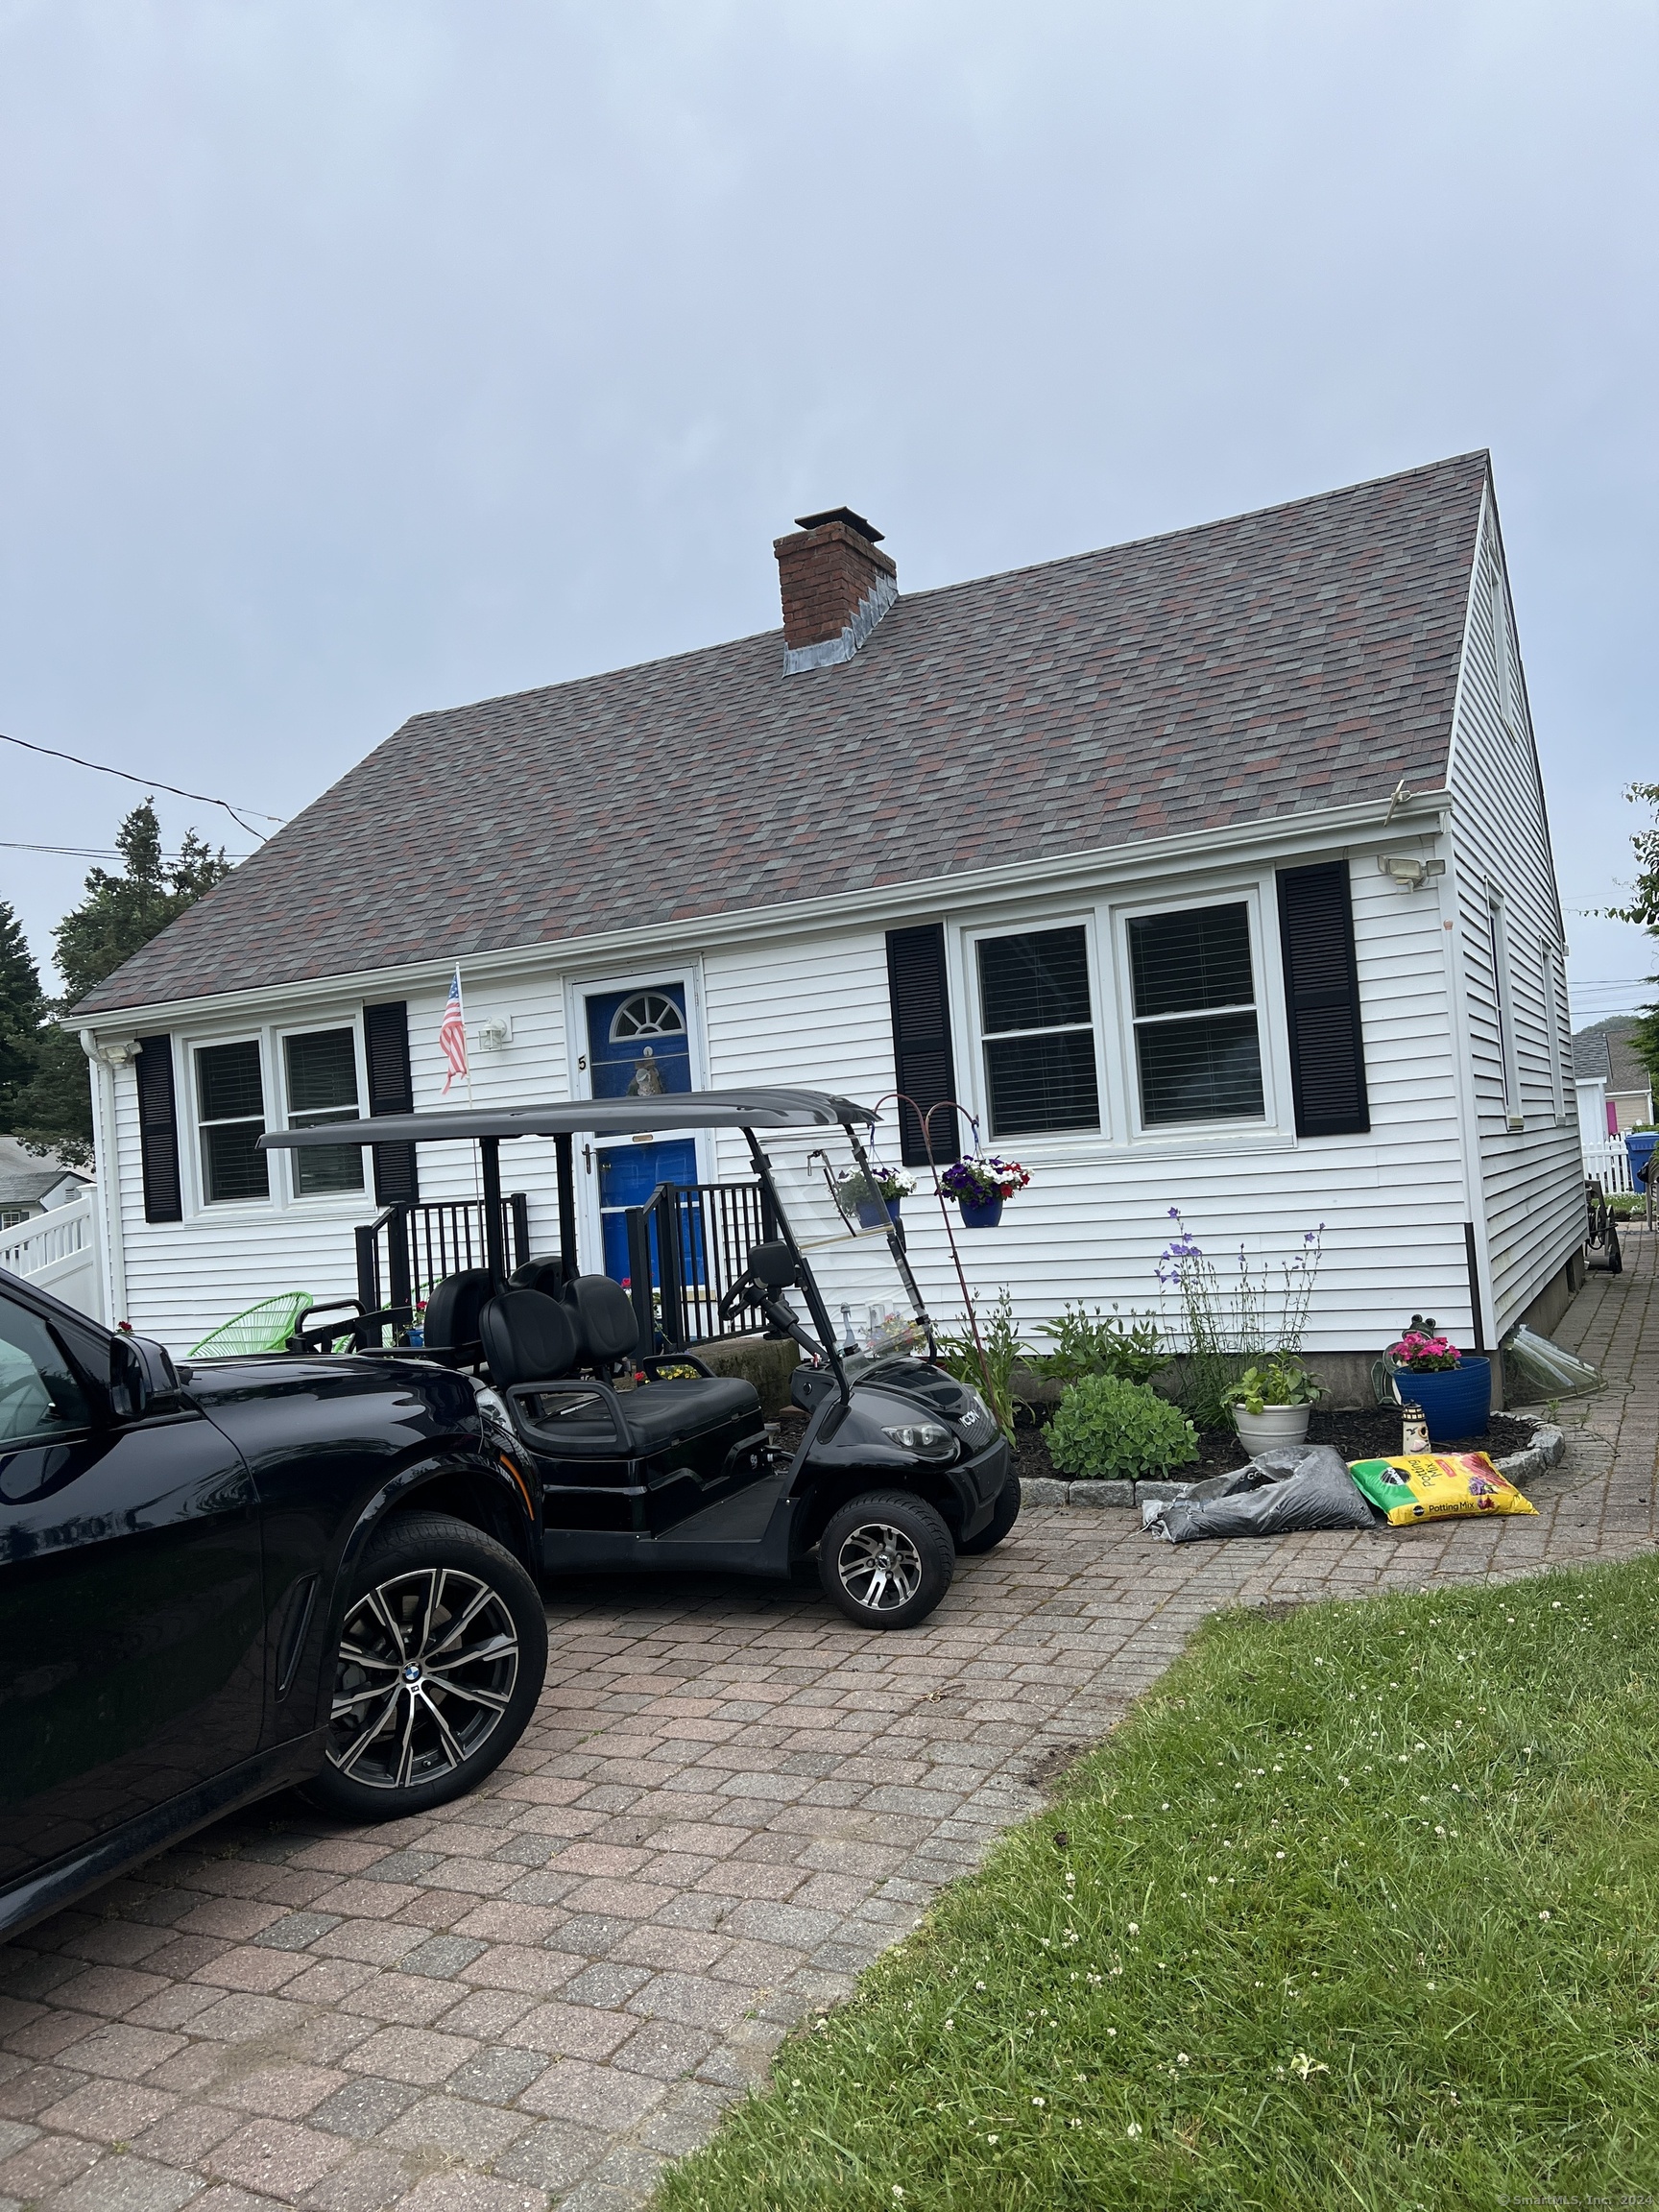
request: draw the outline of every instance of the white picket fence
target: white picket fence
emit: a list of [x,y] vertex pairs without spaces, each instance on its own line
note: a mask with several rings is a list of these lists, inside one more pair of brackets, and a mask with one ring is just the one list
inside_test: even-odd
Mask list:
[[1628,1154],[1622,1140],[1610,1139],[1601,1142],[1585,1142],[1583,1146],[1585,1175],[1599,1181],[1604,1193],[1630,1192],[1635,1189],[1631,1174]]
[[0,1267],[97,1319],[105,1320],[96,1190],[0,1233]]

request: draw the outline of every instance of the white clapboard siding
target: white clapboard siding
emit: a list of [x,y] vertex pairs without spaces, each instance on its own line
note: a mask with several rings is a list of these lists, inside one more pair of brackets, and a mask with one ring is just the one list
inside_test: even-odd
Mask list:
[[[1511,621],[1506,622],[1513,675],[1507,686],[1500,681],[1501,630],[1494,596],[1508,591],[1494,515],[1489,509],[1471,603],[1461,696],[1448,783],[1456,801],[1451,828],[1468,1042],[1494,1311],[1485,1317],[1489,1334],[1501,1337],[1578,1248],[1583,1236],[1582,1160],[1570,1077],[1570,1046],[1560,952],[1562,933],[1541,779]],[[1507,1097],[1490,910],[1490,892],[1502,894],[1504,1000],[1511,1022],[1513,1093]]]
[[[151,1224],[144,1219],[134,1070],[115,1073],[117,1175],[123,1233],[126,1312],[133,1327],[179,1351],[261,1297],[304,1288],[320,1301],[356,1294],[354,1226],[378,1214],[369,1172],[362,1194],[190,1210],[182,1223]],[[471,1051],[471,1094],[475,1104],[517,1104],[568,1095],[562,982],[556,974],[495,986],[485,974],[474,983],[465,974],[469,1030],[495,1015],[512,1016],[514,1041],[501,1052]],[[556,1166],[552,1142],[519,1139],[502,1149],[502,1186],[529,1195],[533,1242],[557,1240]],[[417,1111],[465,1104],[467,1088],[459,1083],[444,1097],[445,1064],[437,1041],[445,994],[408,998],[411,1067]],[[469,1198],[476,1195],[476,1148],[461,1144],[421,1149],[421,1194],[427,1199]],[[179,1136],[188,1190],[193,1174],[188,1069],[178,1069]],[[355,1015],[356,1007],[312,1017],[319,1027]],[[251,1027],[245,1012],[224,1036],[247,1036]],[[212,1042],[213,1030],[204,1024],[191,1030],[191,1043]],[[274,1186],[284,1189],[285,1167],[273,1164]]]
[[[1434,897],[1404,894],[1377,871],[1374,844],[1354,851],[1355,919],[1373,1122],[1369,1135],[1297,1142],[1290,1128],[1287,1069],[1277,1070],[1283,1127],[1267,1135],[1224,1127],[1195,1145],[1145,1147],[1080,1137],[1023,1142],[1017,1147],[1036,1179],[994,1232],[957,1232],[972,1288],[993,1295],[1005,1283],[1028,1331],[1074,1301],[1156,1311],[1158,1258],[1169,1237],[1174,1204],[1208,1248],[1272,1264],[1295,1253],[1305,1230],[1324,1224],[1325,1258],[1307,1341],[1315,1350],[1372,1350],[1388,1340],[1414,1308],[1466,1329],[1465,1203],[1445,949]],[[705,950],[692,942],[652,968],[700,977],[704,1061],[710,1085],[763,1081],[825,1087],[874,1105],[893,1091],[894,1067],[883,931],[866,926]],[[130,1318],[174,1346],[185,1345],[257,1297],[292,1287],[340,1297],[354,1290],[353,1224],[374,1217],[373,1196],[200,1210],[179,1225],[143,1222],[133,1074],[117,1075],[119,1158]],[[508,1015],[514,1039],[502,1052],[473,1052],[472,1102],[515,1104],[571,1094],[565,1023],[566,984],[550,965],[493,984],[486,969],[467,977],[469,1025]],[[550,1247],[557,1235],[554,1146],[529,1139],[504,1148],[503,1188],[529,1194],[533,1244]],[[409,998],[412,1074],[418,1110],[463,1102],[462,1086],[443,1096],[442,994]],[[942,1316],[958,1312],[961,1298],[936,1208],[919,1194],[906,1208],[918,1271],[929,1302]],[[476,1192],[472,1147],[422,1148],[421,1196],[466,1198]],[[722,1177],[749,1172],[742,1142],[724,1136],[709,1150]],[[955,1006],[960,1090],[967,1090],[974,1046],[966,1009]],[[770,1138],[781,1160],[805,1156],[809,1139]],[[877,1142],[888,1158],[897,1150],[891,1103]],[[1021,927],[1026,911],[1017,898],[1005,902],[1009,926]],[[1262,983],[1269,999],[1281,990],[1275,962]],[[1113,1008],[1099,1008],[1104,1036],[1118,1036]],[[1261,885],[1271,908],[1271,871]]]
[[[1465,1208],[1445,951],[1437,902],[1405,895],[1377,871],[1374,848],[1354,868],[1356,928],[1373,1119],[1369,1136],[1293,1142],[1286,1131],[1269,1141],[1225,1128],[1185,1157],[1157,1157],[1092,1139],[1022,1140],[1014,1147],[1035,1177],[995,1231],[956,1231],[971,1288],[992,1295],[1006,1284],[1022,1325],[1032,1329],[1074,1301],[1155,1311],[1161,1303],[1156,1264],[1172,1230],[1167,1208],[1176,1203],[1206,1247],[1236,1254],[1241,1242],[1256,1265],[1290,1256],[1307,1229],[1325,1223],[1325,1257],[1308,1339],[1310,1350],[1380,1349],[1416,1308],[1468,1326]],[[893,1088],[894,1070],[883,934],[865,930],[721,953],[704,965],[710,1079],[819,1084],[873,1105]],[[936,1312],[953,1314],[962,1303],[936,1203],[918,1193],[904,1208],[918,1279]],[[956,1010],[959,1091],[973,1044],[961,1008]],[[722,1173],[745,1172],[742,1145],[722,1141]],[[800,1138],[767,1140],[781,1159],[809,1148]],[[877,1143],[890,1159],[896,1152],[890,1104]],[[880,1265],[856,1248],[845,1264],[852,1273]]]

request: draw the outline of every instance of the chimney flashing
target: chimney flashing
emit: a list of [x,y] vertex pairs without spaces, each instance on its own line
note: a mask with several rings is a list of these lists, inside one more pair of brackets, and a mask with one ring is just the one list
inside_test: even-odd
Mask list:
[[844,507],[798,518],[799,532],[775,541],[782,605],[786,674],[797,674],[851,661],[866,642],[898,597],[896,564],[877,547],[880,536],[864,517]]

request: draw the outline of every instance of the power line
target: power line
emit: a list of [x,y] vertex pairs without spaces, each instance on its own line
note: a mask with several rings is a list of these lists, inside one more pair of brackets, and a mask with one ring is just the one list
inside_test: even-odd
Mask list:
[[[0,850],[13,850],[98,860],[124,860],[127,856],[115,850],[72,848],[53,845],[0,840]],[[164,854],[160,856],[167,862],[180,861],[185,856],[181,854]],[[226,856],[237,860],[250,856],[244,854]]]
[[[229,803],[218,798],[187,790],[153,778],[137,775],[0,733],[0,741],[41,756],[60,759],[89,770],[109,775],[149,789],[162,789],[170,794],[222,808],[248,833],[257,837],[261,835]],[[285,819],[245,807],[242,812],[254,814],[256,818],[278,824]]]

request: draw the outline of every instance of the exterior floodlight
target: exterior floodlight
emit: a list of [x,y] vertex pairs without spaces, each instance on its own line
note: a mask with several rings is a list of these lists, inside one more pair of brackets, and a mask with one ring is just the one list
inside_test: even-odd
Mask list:
[[1403,854],[1381,854],[1378,859],[1379,869],[1396,883],[1410,890],[1417,890],[1445,873],[1445,862],[1438,859],[1425,861],[1417,856]]

